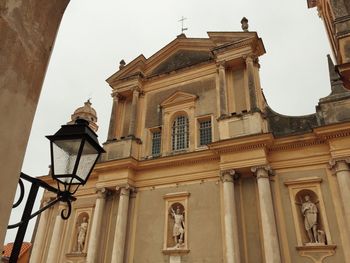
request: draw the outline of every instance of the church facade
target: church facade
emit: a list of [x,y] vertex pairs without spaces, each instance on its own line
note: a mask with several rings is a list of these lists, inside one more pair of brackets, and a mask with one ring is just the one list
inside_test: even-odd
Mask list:
[[[107,140],[104,144],[105,153],[95,168],[87,184],[77,192],[71,217],[66,221],[61,220],[60,211],[65,208],[63,204],[45,211],[38,220],[31,258],[31,262],[71,262],[156,263],[201,262],[216,263],[259,262],[314,263],[341,262],[350,263],[350,123],[350,92],[348,88],[350,53],[350,10],[345,1],[309,0],[309,8],[317,7],[326,26],[330,23],[339,34],[329,34],[336,60],[336,67],[329,55],[330,95],[319,100],[315,113],[305,116],[294,117],[278,114],[269,107],[262,92],[259,79],[259,57],[265,54],[263,42],[256,32],[249,32],[247,19],[242,18],[242,32],[208,32],[208,38],[188,38],[183,33],[148,59],[141,55],[127,64],[121,60],[119,70],[106,80],[112,89],[113,103]],[[92,128],[97,131],[97,116],[87,101],[84,107],[78,109],[72,116],[72,121],[79,116],[89,120]],[[49,193],[44,193],[43,203],[53,198]],[[53,185],[50,176],[41,178]],[[334,15],[340,9],[347,14]],[[331,10],[334,17],[322,10]]]

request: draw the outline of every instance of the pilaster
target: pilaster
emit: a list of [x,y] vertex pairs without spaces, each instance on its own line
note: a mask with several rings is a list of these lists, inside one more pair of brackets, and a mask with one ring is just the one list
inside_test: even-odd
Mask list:
[[236,263],[240,262],[240,253],[238,237],[238,232],[237,215],[235,201],[234,185],[234,181],[238,176],[234,169],[222,171],[220,175],[223,186],[223,199],[224,221],[225,248],[226,247],[225,253],[226,263]]
[[119,192],[119,204],[118,209],[116,226],[115,230],[113,246],[112,257],[111,263],[122,263],[124,256],[124,251],[126,236],[126,231],[128,215],[128,211],[130,191],[130,187],[128,186],[116,187],[117,192]]
[[219,79],[219,96],[220,108],[219,106],[220,112],[220,118],[222,118],[228,115],[227,100],[227,91],[226,79],[225,66],[225,62],[221,62],[217,64],[217,68]]
[[118,106],[120,95],[116,92],[115,92],[111,94],[111,95],[113,99],[113,103],[112,108],[110,121],[109,125],[108,136],[107,141],[110,141],[116,139],[116,131],[117,125],[116,127],[117,122],[117,118]]
[[97,258],[99,247],[99,241],[102,225],[101,223],[102,221],[104,209],[108,192],[109,191],[105,188],[96,189],[97,196],[94,213],[92,223],[90,234],[90,238],[87,253],[87,263],[91,263],[98,262]]
[[261,224],[263,235],[264,254],[265,258],[265,262],[273,263],[277,263],[281,262],[280,250],[278,237],[277,232],[275,216],[273,203],[270,185],[270,181],[269,177],[272,173],[270,166],[260,166],[252,167],[251,170],[257,178],[258,189],[259,201],[261,220]]
[[128,136],[135,136],[136,121],[137,113],[137,109],[140,92],[139,88],[138,87],[134,87],[132,90],[132,100],[131,111],[129,127]]
[[349,165],[350,161],[350,157],[348,158],[339,158],[330,160],[330,163],[333,173],[337,178],[341,198],[342,202],[342,205],[347,226],[347,230],[350,231],[350,207],[349,203],[350,197],[350,170]]
[[245,59],[247,71],[248,81],[248,87],[250,102],[250,111],[256,112],[257,111],[258,111],[257,99],[256,88],[257,85],[255,81],[254,72],[254,61],[258,60],[257,59],[257,57],[253,55],[249,55],[249,56],[242,57]]

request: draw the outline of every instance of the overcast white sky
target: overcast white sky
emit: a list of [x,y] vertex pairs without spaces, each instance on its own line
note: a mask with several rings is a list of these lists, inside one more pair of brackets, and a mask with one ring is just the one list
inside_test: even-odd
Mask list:
[[[43,136],[55,133],[61,125],[70,120],[70,115],[89,98],[98,114],[99,139],[102,144],[106,139],[112,102],[110,95],[111,89],[104,80],[117,71],[121,58],[127,63],[142,53],[147,58],[177,37],[181,32],[181,23],[177,21],[183,16],[188,18],[185,23],[187,37],[207,37],[206,31],[241,31],[240,19],[245,15],[249,20],[249,30],[258,32],[265,45],[266,54],[260,58],[261,70],[261,83],[269,105],[277,112],[289,115],[300,115],[313,113],[319,98],[328,95],[330,91],[326,55],[331,52],[323,25],[315,9],[307,9],[306,0],[285,1],[277,0],[262,1],[258,0],[217,0],[213,1],[203,0],[155,0],[143,1],[129,0],[125,1],[111,0],[71,0],[63,18],[49,66],[35,117],[22,171],[34,176],[47,174],[49,162],[49,141]],[[5,240],[9,242],[14,235],[10,233]]]

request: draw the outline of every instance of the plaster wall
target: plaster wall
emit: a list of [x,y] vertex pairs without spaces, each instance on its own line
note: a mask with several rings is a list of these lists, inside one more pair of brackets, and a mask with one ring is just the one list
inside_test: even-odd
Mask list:
[[139,197],[138,214],[136,222],[135,241],[134,257],[132,262],[138,263],[157,262],[168,262],[169,255],[164,255],[162,252],[163,247],[165,216],[164,195],[170,193],[182,192],[186,191],[190,193],[188,201],[188,209],[187,213],[188,223],[188,241],[190,252],[181,257],[184,262],[223,262],[222,251],[221,220],[220,213],[220,185],[215,182],[205,182],[200,184],[195,184],[141,191],[138,193]]

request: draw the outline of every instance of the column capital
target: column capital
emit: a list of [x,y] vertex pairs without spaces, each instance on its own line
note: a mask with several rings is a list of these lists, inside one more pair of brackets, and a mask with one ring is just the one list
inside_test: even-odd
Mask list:
[[241,57],[245,60],[246,64],[251,63],[258,63],[259,61],[259,59],[257,55],[253,53],[249,53],[251,54],[244,55]]
[[133,192],[136,192],[136,189],[128,184],[124,184],[126,185],[120,185],[115,188],[117,192],[119,192],[120,195],[124,195],[131,196],[129,195]]
[[130,89],[133,93],[137,93],[135,92],[140,93],[141,92],[141,88],[138,86],[134,86]]
[[221,170],[220,173],[220,178],[222,182],[233,182],[239,179],[240,177],[240,175],[233,169],[229,169],[225,170]]
[[269,178],[269,176],[273,176],[274,174],[274,172],[270,166],[271,165],[258,165],[260,166],[255,166],[251,167],[251,171],[253,172],[257,179],[262,178]]
[[350,157],[345,157],[341,158],[332,158],[329,162],[329,167],[331,170],[333,175],[337,175],[335,174],[342,171],[350,171],[350,166],[349,168],[350,161]]
[[96,188],[95,191],[97,195],[97,198],[100,199],[105,199],[107,196],[109,192],[109,190],[103,187],[101,188]]
[[226,65],[226,61],[217,61],[216,63],[216,67],[219,69],[224,69]]
[[111,96],[115,102],[116,101],[120,100],[124,97],[122,96],[121,96],[119,92],[113,92],[112,91]]

